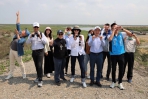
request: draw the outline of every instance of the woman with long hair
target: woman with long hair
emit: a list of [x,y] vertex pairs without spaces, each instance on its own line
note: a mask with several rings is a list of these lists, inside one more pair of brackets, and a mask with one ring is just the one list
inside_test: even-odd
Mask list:
[[53,46],[52,48],[53,42],[52,31],[50,27],[46,27],[45,32],[44,32],[46,37],[48,41],[48,42],[49,43],[45,44],[44,53],[45,53],[44,58],[44,73],[49,79],[50,77],[50,72],[51,74],[53,70],[54,72],[54,68],[53,55],[53,48],[52,50]]
[[86,55],[84,57],[84,61],[85,71],[85,75],[88,77],[86,78],[90,78],[90,75],[87,74],[87,65],[90,60],[90,46],[88,44],[89,37],[93,35],[93,30],[92,29],[88,31],[88,35],[85,41],[85,46],[84,51],[85,49]]

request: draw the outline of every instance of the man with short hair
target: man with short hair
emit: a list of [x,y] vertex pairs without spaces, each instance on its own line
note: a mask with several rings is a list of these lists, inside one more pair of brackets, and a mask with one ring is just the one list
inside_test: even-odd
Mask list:
[[103,40],[101,35],[100,37],[101,30],[102,29],[98,26],[96,26],[94,30],[94,35],[92,36],[90,36],[88,43],[88,44],[90,47],[90,81],[91,79],[90,84],[91,87],[95,82],[93,81],[95,80],[94,75],[94,73],[95,63],[97,67],[95,68],[97,69],[96,76],[96,84],[98,87],[102,87],[101,83],[100,82],[101,77],[102,65],[103,59],[103,55],[102,51],[103,53],[104,40]]
[[39,31],[39,27],[40,27],[38,22],[34,22],[33,24],[33,28],[34,32],[31,34],[29,36],[26,42],[27,43],[31,43],[32,53],[32,55],[36,69],[37,74],[37,78],[33,81],[38,83],[38,87],[42,87],[43,81],[42,82],[43,73],[42,66],[44,54],[44,45],[47,44],[48,41],[45,35]]
[[[113,88],[115,87],[116,79],[116,70],[117,62],[119,66],[119,70],[118,83],[119,85],[117,86],[121,89],[119,90],[123,90],[124,88],[122,84],[123,73],[124,65],[124,55],[125,51],[124,44],[124,35],[127,35],[125,34],[130,35],[131,33],[131,32],[127,30],[120,26],[119,26],[115,23],[114,22],[111,26],[112,30],[112,34],[110,36],[108,40],[110,41],[110,52],[112,64],[112,85],[111,83],[110,87]],[[123,32],[119,32],[120,30],[125,31]]]
[[[106,81],[107,80],[109,80],[109,76],[111,71],[111,60],[109,50],[109,40],[108,39],[110,36],[111,35],[110,24],[108,24],[108,23],[104,25],[104,29],[100,32],[102,32],[101,36],[102,35],[105,42],[105,45],[103,47],[103,58],[102,71],[103,73],[103,68],[104,62],[107,56],[108,67],[107,65]],[[103,75],[101,75],[101,78],[103,78]]]
[[138,38],[135,34],[131,33],[133,34],[131,34],[124,38],[125,51],[124,58],[125,61],[124,66],[123,77],[125,73],[126,66],[128,63],[128,67],[127,78],[129,83],[133,82],[132,81],[133,73],[134,59],[134,54],[136,49],[136,45],[139,45],[140,43],[139,39]]

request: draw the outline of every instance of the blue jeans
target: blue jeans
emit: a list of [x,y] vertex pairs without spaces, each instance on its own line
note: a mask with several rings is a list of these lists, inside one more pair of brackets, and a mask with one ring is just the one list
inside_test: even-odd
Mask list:
[[85,72],[87,72],[87,65],[90,60],[90,56],[91,55],[87,54],[85,55],[84,56],[84,62]]
[[85,78],[85,73],[84,60],[84,55],[81,55],[77,56],[71,56],[71,69],[72,77],[74,77],[75,73],[75,69],[76,57],[78,60],[81,71],[81,78]]
[[91,69],[90,73],[90,77],[91,81],[94,81],[94,72],[95,62],[97,66],[97,70],[96,77],[97,75],[96,79],[96,82],[100,82],[101,75],[102,67],[103,57],[103,53],[102,52],[100,53],[90,53],[90,69],[91,67],[90,71]]
[[63,59],[58,59],[54,57],[53,56],[54,61],[55,71],[54,78],[55,82],[59,82],[60,80],[60,78],[64,78],[64,71],[65,61],[64,57]]

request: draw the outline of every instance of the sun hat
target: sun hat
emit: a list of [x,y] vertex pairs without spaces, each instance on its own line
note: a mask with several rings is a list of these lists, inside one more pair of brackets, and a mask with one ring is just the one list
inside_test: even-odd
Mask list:
[[79,32],[81,32],[81,28],[80,30],[79,26],[74,26],[72,30],[74,33],[74,30],[79,30]]

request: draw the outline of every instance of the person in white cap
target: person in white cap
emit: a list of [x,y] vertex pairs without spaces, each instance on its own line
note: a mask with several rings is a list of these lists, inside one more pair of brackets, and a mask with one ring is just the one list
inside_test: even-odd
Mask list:
[[32,55],[36,69],[37,74],[37,78],[33,81],[38,83],[38,87],[41,87],[43,83],[42,79],[43,75],[43,71],[42,66],[44,54],[44,47],[47,42],[48,44],[48,41],[45,35],[39,31],[39,24],[38,22],[34,22],[33,25],[34,32],[31,34],[29,36],[26,42],[27,43],[31,44],[29,43],[31,43],[32,53]]
[[18,64],[20,65],[23,78],[23,79],[26,78],[26,73],[24,64],[22,60],[22,56],[24,55],[24,49],[23,51],[24,44],[26,40],[26,37],[28,37],[30,33],[27,29],[26,29],[22,31],[21,32],[20,25],[20,15],[18,11],[16,14],[17,18],[16,23],[16,27],[17,29],[15,30],[15,34],[13,38],[13,41],[11,42],[10,49],[10,55],[9,53],[10,57],[9,55],[10,61],[10,71],[8,75],[5,79],[9,79],[13,77],[13,73],[15,66],[15,62],[17,59]]
[[44,73],[49,79],[50,77],[50,72],[51,74],[54,70],[53,54],[53,42],[52,31],[50,27],[46,27],[46,28],[44,33],[48,41],[49,42],[45,44],[44,53],[45,53],[44,58]]
[[94,29],[94,35],[92,36],[90,36],[88,43],[88,44],[90,47],[90,81],[91,79],[90,84],[91,87],[95,82],[93,81],[95,80],[94,75],[94,71],[95,63],[97,67],[96,78],[96,85],[99,85],[97,86],[102,87],[101,83],[100,82],[102,68],[103,58],[103,52],[104,40],[103,40],[101,35],[100,37],[101,28],[98,26],[97,25]]

